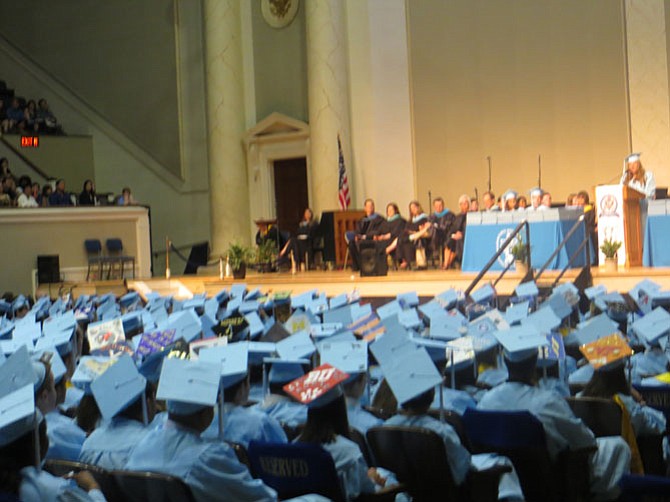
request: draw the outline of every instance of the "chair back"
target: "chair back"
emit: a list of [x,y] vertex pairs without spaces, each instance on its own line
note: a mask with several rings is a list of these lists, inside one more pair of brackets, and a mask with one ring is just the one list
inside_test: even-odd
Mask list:
[[250,464],[250,472],[254,477],[262,479],[264,483],[277,491],[279,499],[287,499],[310,493],[318,494],[335,501],[344,501],[342,489],[332,456],[319,445],[307,443],[264,443],[253,441],[249,445],[248,451]]
[[596,437],[615,436],[620,436],[622,431],[621,427],[622,421],[622,411],[618,404],[612,400],[608,399],[589,397],[568,397],[567,401],[574,414],[584,422],[587,427],[589,427]]
[[85,239],[84,244],[87,254],[95,255],[99,255],[102,251],[102,245],[100,239]]
[[349,438],[358,445],[365,460],[367,465],[370,467],[377,466],[372,456],[366,439],[363,433],[356,429],[350,426],[349,433]]
[[621,495],[619,499],[623,502],[670,502],[670,478],[663,476],[651,476],[647,475],[643,476],[626,474],[620,480],[619,485],[621,489]]
[[670,432],[670,386],[662,385],[664,386],[652,386],[634,385],[634,387],[642,396],[647,406],[649,406],[662,412],[666,418],[668,428],[666,432]]
[[242,444],[230,441],[225,441],[234,451],[239,462],[243,464],[249,469],[250,464],[247,450]]
[[106,248],[109,253],[117,254],[123,252],[123,246],[121,238],[111,238],[106,240]]
[[[462,418],[459,414],[452,410],[443,410],[442,414],[445,422],[452,426],[452,427],[458,435],[462,445],[470,451],[472,451],[468,436],[465,430]],[[441,412],[439,409],[429,409],[428,414],[439,421]]]
[[171,502],[188,502],[194,500],[190,487],[179,478],[160,473],[146,472],[120,471],[112,471],[111,474],[114,478],[125,501],[132,502],[158,501]]
[[463,494],[454,482],[447,459],[447,454],[444,442],[440,436],[432,430],[416,427],[394,426],[381,426],[368,429],[367,438],[372,454],[378,465],[395,473],[399,482],[405,484],[413,500],[417,501],[442,500],[460,500]]
[[90,472],[98,484],[106,499],[110,502],[124,500],[124,499],[115,480],[110,471],[95,465],[72,461],[56,459],[49,459],[45,461],[44,469],[55,476],[61,477],[73,472],[87,471]]

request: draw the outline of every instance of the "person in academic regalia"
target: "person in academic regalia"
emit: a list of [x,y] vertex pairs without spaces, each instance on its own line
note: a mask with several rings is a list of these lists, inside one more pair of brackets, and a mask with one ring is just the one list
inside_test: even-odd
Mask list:
[[451,268],[456,261],[461,262],[463,255],[463,250],[468,211],[470,206],[468,196],[466,194],[459,196],[459,205],[460,213],[456,215],[449,230],[448,229],[445,250],[445,254],[443,267],[445,270]]
[[418,201],[412,201],[409,205],[409,219],[405,227],[404,233],[399,242],[402,247],[402,260],[400,266],[401,269],[408,268],[411,263],[416,260],[416,264],[418,268],[426,268],[425,252],[432,234],[433,227]]
[[259,246],[266,242],[273,242],[276,250],[277,250],[277,263],[280,264],[286,263],[289,259],[288,255],[291,249],[290,233],[278,230],[276,219],[258,219],[260,220],[255,220],[258,230],[255,237],[255,243]]
[[298,264],[303,264],[306,258],[311,269],[314,263],[314,243],[319,226],[319,221],[315,219],[314,214],[311,208],[306,208],[304,212],[303,219],[300,221],[295,239],[296,245],[295,249],[296,255],[295,259]]
[[381,425],[383,421],[364,409],[361,404],[361,400],[365,391],[367,382],[367,373],[358,373],[351,376],[349,380],[343,383],[343,388],[346,401],[347,416],[349,425],[360,432],[365,435],[370,428]]
[[272,364],[268,377],[270,394],[266,396],[262,402],[257,405],[258,409],[267,414],[283,426],[294,428],[299,426],[305,423],[307,419],[307,408],[303,405],[294,401],[286,395],[282,388],[286,384],[303,375],[304,371],[300,362],[275,360]]
[[646,171],[642,165],[640,159],[641,153],[633,153],[624,159],[624,170],[620,182],[621,185],[626,185],[640,192],[644,193],[647,199],[655,199],[656,184],[654,176],[651,171]]
[[386,254],[391,256],[401,264],[405,253],[401,250],[403,244],[400,242],[407,222],[400,214],[399,208],[396,203],[389,203],[386,208],[386,219],[380,230],[380,234],[373,237],[379,247],[383,247]]
[[356,271],[360,270],[360,258],[359,243],[363,240],[371,240],[382,233],[382,227],[385,221],[382,216],[375,212],[375,202],[371,199],[366,199],[364,204],[365,216],[357,222],[355,231],[351,232],[347,232],[346,236],[348,243],[349,251],[352,261],[352,270]]
[[446,243],[448,231],[451,227],[455,218],[455,216],[449,209],[444,207],[444,201],[442,197],[438,197],[433,200],[433,208],[434,212],[429,216],[429,220],[432,226],[432,235],[430,241],[430,247],[433,257],[440,253]]

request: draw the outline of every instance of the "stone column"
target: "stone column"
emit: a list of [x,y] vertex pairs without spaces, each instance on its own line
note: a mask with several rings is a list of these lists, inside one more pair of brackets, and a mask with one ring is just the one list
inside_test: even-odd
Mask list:
[[311,137],[311,155],[310,178],[313,197],[311,203],[317,215],[324,210],[338,209],[338,159],[337,136],[339,132],[342,143],[353,208],[363,204],[354,199],[355,190],[352,184],[353,180],[350,132],[348,81],[344,2],[340,0],[308,0],[301,4],[305,6],[307,54],[309,118]]
[[212,256],[222,255],[231,241],[249,242],[249,209],[247,172],[242,138],[245,131],[244,97],[240,5],[239,0],[204,0],[205,54],[209,167]]

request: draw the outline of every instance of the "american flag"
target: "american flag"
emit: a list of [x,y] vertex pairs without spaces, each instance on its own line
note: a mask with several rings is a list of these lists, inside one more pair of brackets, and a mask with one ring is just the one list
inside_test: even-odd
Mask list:
[[339,174],[338,195],[339,205],[341,210],[347,210],[351,202],[344,158],[339,134],[337,138],[338,145],[339,167]]

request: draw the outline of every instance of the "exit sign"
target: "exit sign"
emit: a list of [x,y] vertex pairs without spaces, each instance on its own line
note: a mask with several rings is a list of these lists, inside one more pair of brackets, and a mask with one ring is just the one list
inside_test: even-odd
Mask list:
[[21,147],[24,148],[35,148],[39,147],[39,136],[21,136],[20,140],[21,142]]

